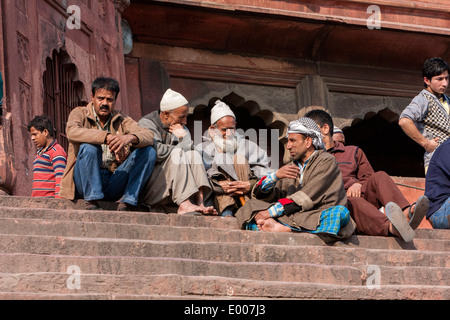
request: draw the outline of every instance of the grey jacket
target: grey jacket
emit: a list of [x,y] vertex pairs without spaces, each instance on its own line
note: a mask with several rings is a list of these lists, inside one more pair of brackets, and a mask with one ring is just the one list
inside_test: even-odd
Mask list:
[[175,148],[181,148],[185,151],[192,150],[193,148],[193,142],[189,131],[185,126],[184,128],[187,133],[187,135],[180,139],[175,136],[169,132],[167,127],[163,124],[160,118],[158,111],[153,111],[145,116],[139,120],[138,125],[141,127],[146,128],[153,132],[154,138],[154,147],[157,153],[157,162],[163,162],[170,155],[171,151]]
[[[214,176],[220,173],[220,168],[235,180],[239,180],[236,174],[233,163],[233,155],[226,153],[219,153],[216,148],[213,142],[208,140],[196,146],[195,148],[201,155],[204,162],[205,168],[210,179]],[[260,178],[268,174],[269,166],[269,160],[266,151],[253,142],[244,138],[240,138],[238,144],[235,154],[243,155],[248,160],[250,168],[256,177]]]

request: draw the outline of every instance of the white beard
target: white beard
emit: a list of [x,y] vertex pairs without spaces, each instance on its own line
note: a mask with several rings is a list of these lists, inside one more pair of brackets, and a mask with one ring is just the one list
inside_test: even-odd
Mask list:
[[214,143],[219,150],[224,153],[228,153],[233,154],[236,152],[238,145],[238,140],[236,136],[234,136],[229,139],[225,139],[220,135],[211,136]]

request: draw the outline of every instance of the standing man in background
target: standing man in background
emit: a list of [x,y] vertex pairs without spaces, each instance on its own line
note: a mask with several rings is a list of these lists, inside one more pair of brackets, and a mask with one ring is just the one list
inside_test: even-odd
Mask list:
[[424,63],[423,72],[424,89],[412,101],[405,109],[400,116],[399,123],[404,133],[425,149],[424,161],[425,173],[426,173],[431,158],[436,148],[450,137],[450,99],[445,93],[448,87],[450,68],[446,61],[440,58],[431,58]]

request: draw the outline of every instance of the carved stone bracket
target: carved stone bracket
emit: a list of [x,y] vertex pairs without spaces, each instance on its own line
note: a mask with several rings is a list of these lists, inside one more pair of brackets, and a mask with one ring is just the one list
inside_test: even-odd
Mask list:
[[131,2],[130,0],[114,0],[114,3],[117,11],[121,14],[123,13],[125,9],[129,7]]

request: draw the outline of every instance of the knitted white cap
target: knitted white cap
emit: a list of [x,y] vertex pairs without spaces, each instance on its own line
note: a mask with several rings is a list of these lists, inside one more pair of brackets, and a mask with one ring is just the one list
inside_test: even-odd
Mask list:
[[163,111],[168,111],[176,109],[183,106],[188,105],[188,102],[186,98],[182,95],[170,89],[167,89],[167,90],[163,96],[161,101],[160,104],[160,110]]
[[211,124],[214,125],[217,121],[226,116],[230,116],[236,119],[235,115],[228,105],[223,102],[219,100],[217,100],[214,107],[211,110]]
[[343,132],[339,127],[335,126],[334,125],[333,134],[336,133],[342,133],[343,135]]

